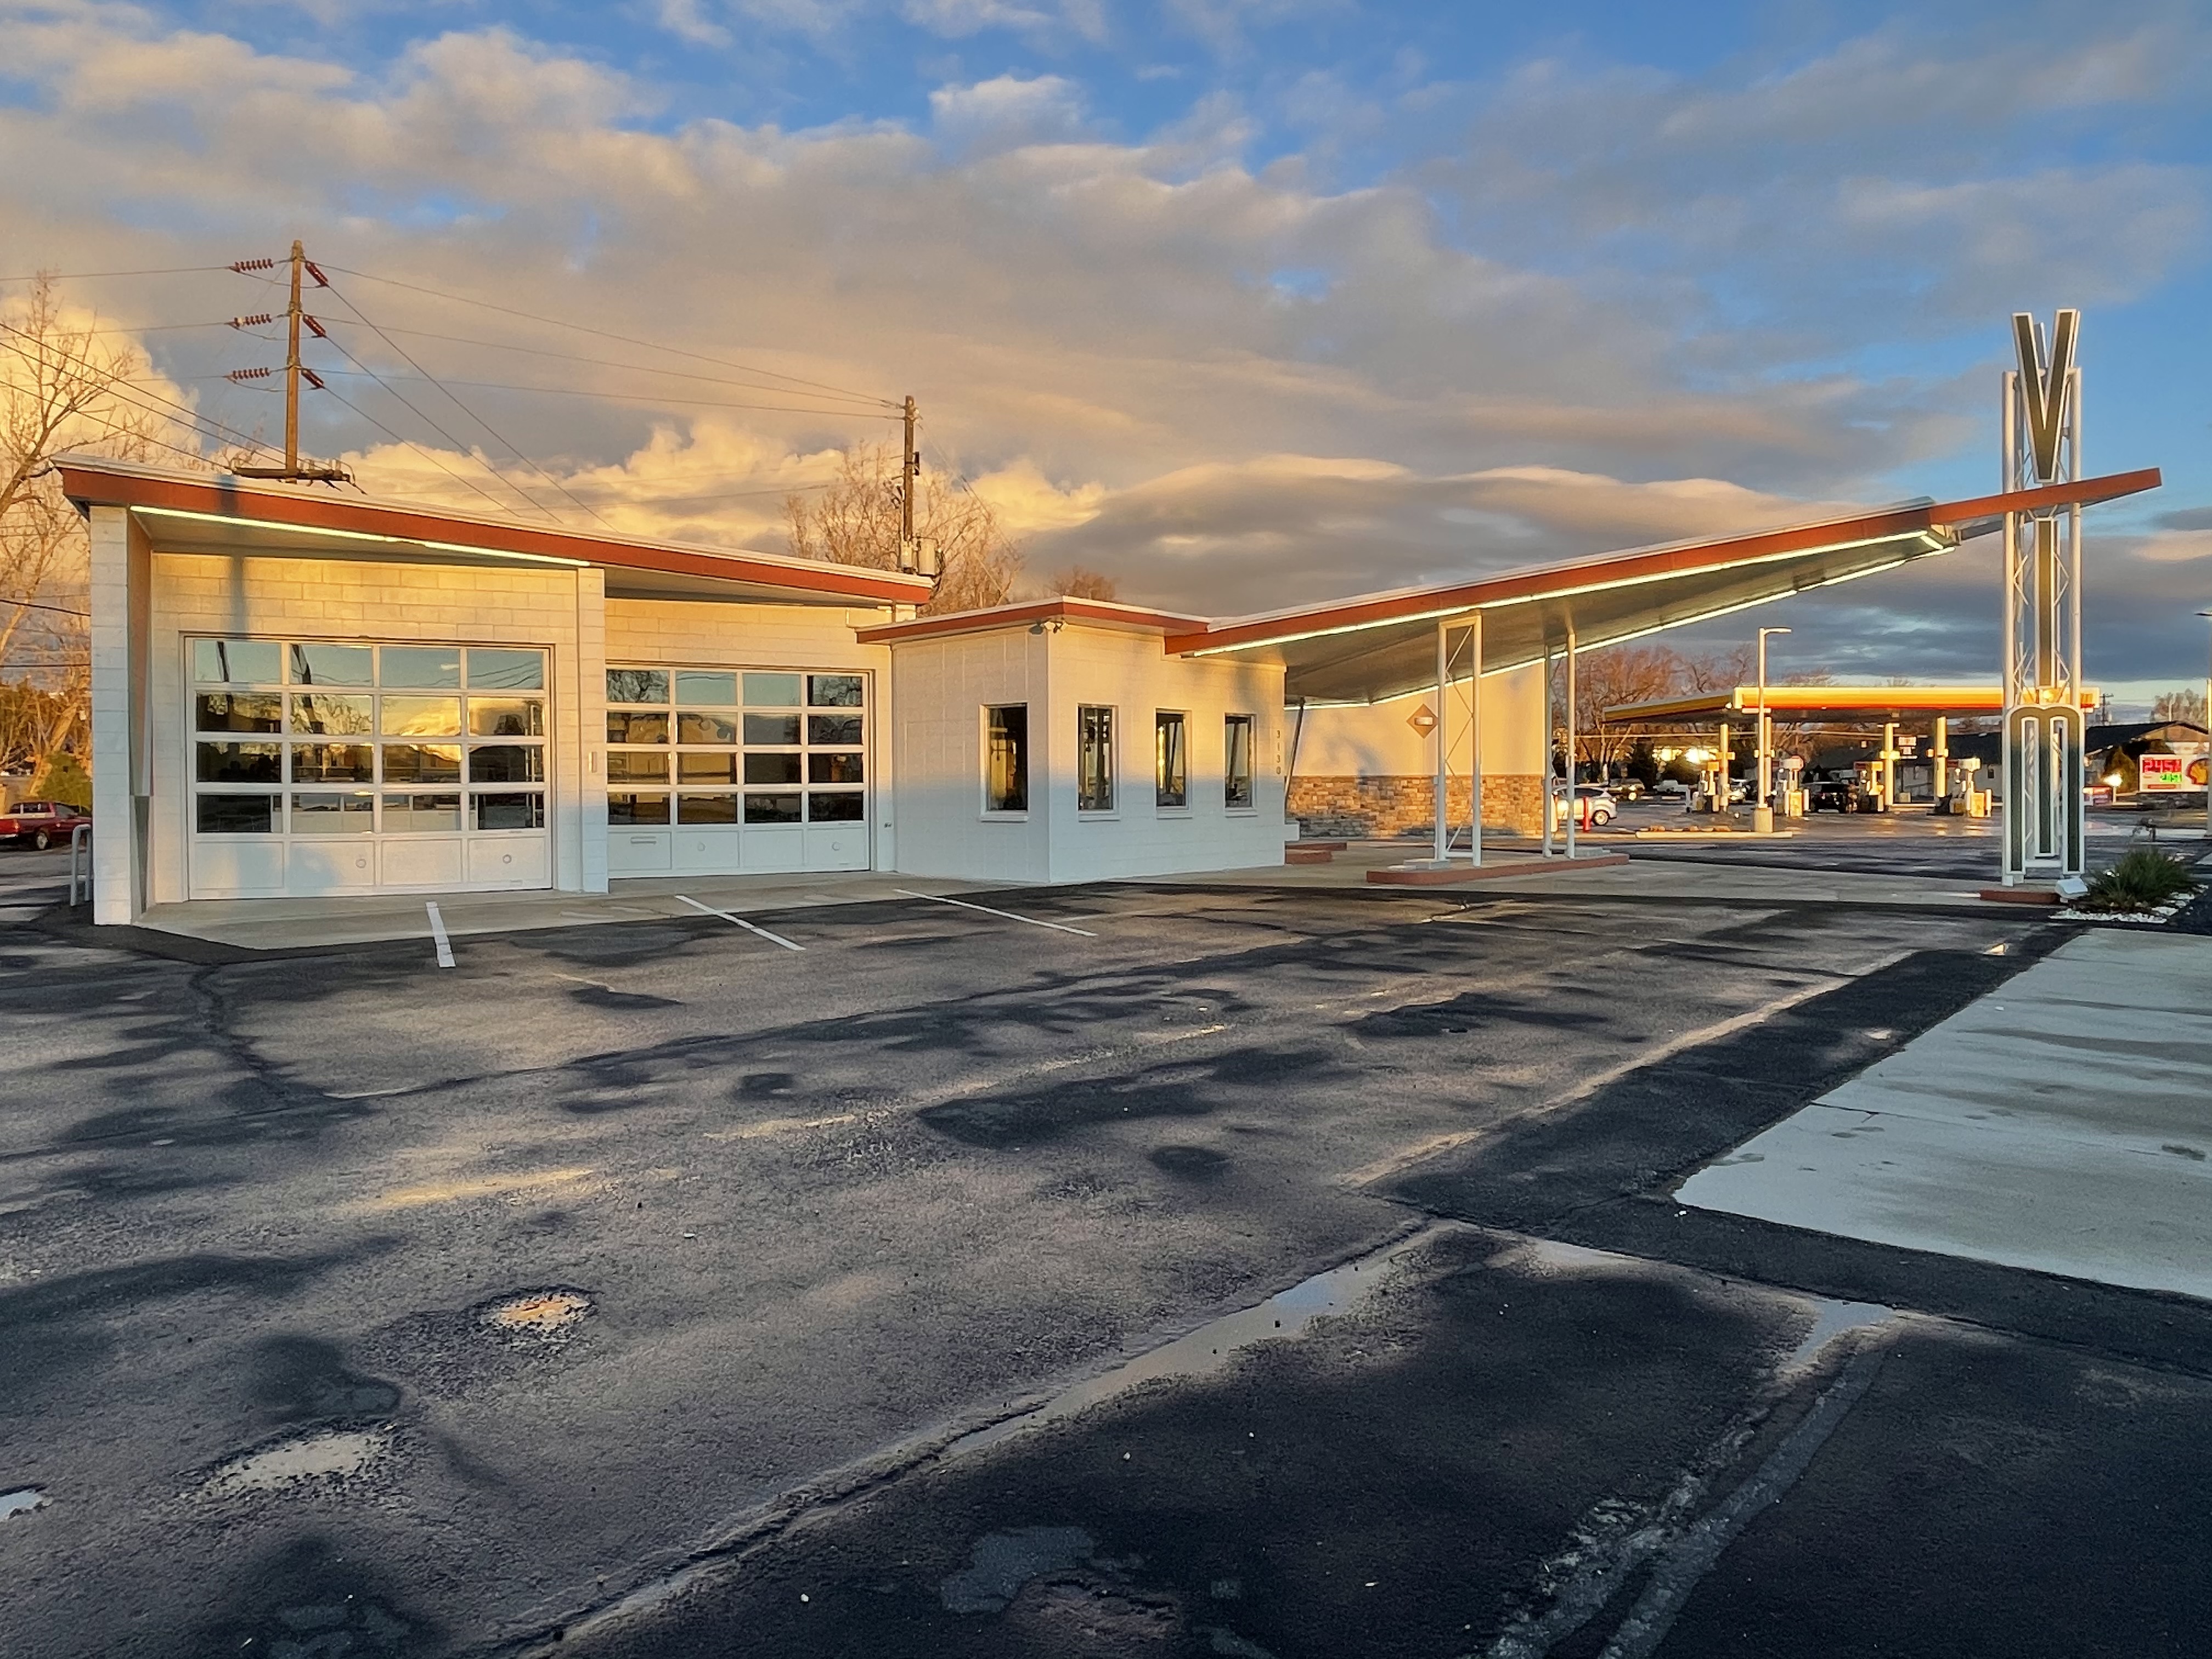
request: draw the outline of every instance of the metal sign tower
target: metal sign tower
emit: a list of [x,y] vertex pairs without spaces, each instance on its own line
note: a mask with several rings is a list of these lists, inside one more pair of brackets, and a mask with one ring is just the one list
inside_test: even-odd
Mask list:
[[[2081,513],[2079,505],[2008,513],[2004,519],[2003,883],[2081,877],[2084,868],[2084,732],[2081,678]],[[2002,487],[2007,493],[2081,478],[2080,373],[2075,361],[2080,313],[2058,310],[2048,338],[2032,316],[2017,313],[2013,319],[2018,368],[2004,374],[2002,400]]]

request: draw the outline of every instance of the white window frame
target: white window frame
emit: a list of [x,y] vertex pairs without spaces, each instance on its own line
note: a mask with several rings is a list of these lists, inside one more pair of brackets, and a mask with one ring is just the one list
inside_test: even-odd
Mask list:
[[1030,714],[1033,706],[1025,701],[1013,703],[988,703],[979,706],[979,815],[984,821],[993,823],[1017,823],[1028,821],[1030,809],[1027,805],[1018,809],[994,807],[991,803],[993,711],[1020,708],[1023,714],[1023,732],[1018,747],[1025,803],[1034,799],[1035,781],[1032,773]]
[[[1259,721],[1256,714],[1231,710],[1223,714],[1223,797],[1224,815],[1237,817],[1256,816],[1260,809],[1257,786],[1258,776],[1256,756]],[[1230,768],[1233,750],[1228,737],[1231,721],[1244,721],[1248,731],[1246,783],[1249,804],[1240,805],[1231,804],[1230,787],[1232,775]]]
[[[1190,744],[1192,721],[1188,709],[1156,709],[1154,732],[1154,808],[1157,817],[1183,819],[1192,815]],[[1163,722],[1171,719],[1178,724],[1180,731],[1182,785],[1180,804],[1163,803],[1159,798],[1164,788],[1159,749],[1159,736]]]
[[[1076,706],[1077,723],[1075,764],[1076,809],[1079,821],[1106,821],[1119,817],[1122,793],[1119,780],[1118,755],[1119,705],[1083,703]],[[1104,778],[1109,802],[1104,807],[1086,807],[1083,803],[1085,738],[1084,730],[1084,715],[1095,711],[1107,715]]]

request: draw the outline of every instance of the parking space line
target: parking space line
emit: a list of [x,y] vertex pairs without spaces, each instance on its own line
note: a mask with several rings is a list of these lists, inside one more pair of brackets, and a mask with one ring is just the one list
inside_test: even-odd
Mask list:
[[1097,938],[1096,933],[1072,926],[1030,917],[953,898],[903,890],[893,890],[902,895],[970,909],[995,916],[1068,933],[1088,938]]
[[426,909],[434,947],[436,964],[441,969],[455,968],[455,961],[439,907],[434,902],[426,902]]
[[741,917],[702,903],[684,895],[678,894],[674,896],[681,902],[701,912],[727,921],[789,951],[800,951],[805,948],[779,934],[754,924]]

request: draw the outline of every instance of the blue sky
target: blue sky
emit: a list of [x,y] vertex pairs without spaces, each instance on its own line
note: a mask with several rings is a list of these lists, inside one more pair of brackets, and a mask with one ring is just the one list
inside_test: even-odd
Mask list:
[[[2092,520],[2091,672],[2142,689],[2197,672],[2212,588],[2212,23],[2193,5],[1371,5],[1352,0],[635,0],[619,6],[270,0],[206,6],[0,3],[15,47],[0,90],[7,271],[216,262],[307,239],[356,313],[421,331],[409,349],[491,422],[481,431],[424,388],[411,411],[366,378],[337,384],[413,449],[326,401],[310,417],[313,440],[394,492],[438,493],[509,442],[635,531],[775,544],[777,490],[820,477],[838,447],[877,429],[830,411],[704,410],[696,386],[515,353],[575,338],[368,278],[483,298],[836,386],[923,398],[931,451],[1002,506],[1041,573],[1077,559],[1115,573],[1129,597],[1228,612],[1909,495],[1978,494],[1993,484],[1995,389],[2011,309],[2081,306],[2092,470],[2161,465],[2166,489]],[[1974,673],[1994,653],[1994,573],[1979,551],[1788,608],[1796,664],[1862,673]],[[228,276],[104,283],[83,296],[146,335],[161,368],[217,419],[266,422],[251,392],[213,380],[243,343],[179,326],[249,307]],[[362,360],[390,377],[409,368],[350,321]]]

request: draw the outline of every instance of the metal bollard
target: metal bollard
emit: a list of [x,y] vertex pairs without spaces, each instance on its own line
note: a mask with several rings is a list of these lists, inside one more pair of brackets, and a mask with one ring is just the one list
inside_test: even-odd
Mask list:
[[[80,866],[82,850],[88,847],[93,826],[88,823],[76,826],[72,830],[70,840],[70,871],[68,903],[73,908],[80,902]],[[82,882],[84,901],[91,897],[91,871],[88,861],[84,861]]]

